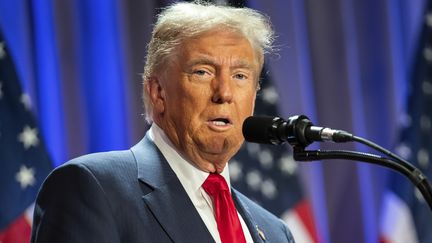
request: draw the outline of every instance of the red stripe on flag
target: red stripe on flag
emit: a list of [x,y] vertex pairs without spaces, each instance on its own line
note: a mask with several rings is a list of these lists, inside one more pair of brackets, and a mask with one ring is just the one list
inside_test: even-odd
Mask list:
[[379,243],[391,243],[390,240],[389,240],[384,236],[380,236],[379,239]]
[[294,208],[305,227],[309,233],[310,237],[312,238],[314,242],[320,242],[318,239],[318,235],[316,230],[315,223],[313,217],[312,211],[308,200],[301,200]]
[[2,232],[0,232],[0,242],[3,243],[26,243],[30,242],[31,232],[31,226],[27,220],[24,214],[22,216],[17,219],[7,228]]

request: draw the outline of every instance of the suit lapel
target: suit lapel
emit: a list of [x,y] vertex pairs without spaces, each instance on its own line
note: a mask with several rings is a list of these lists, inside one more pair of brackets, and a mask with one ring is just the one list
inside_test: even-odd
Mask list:
[[172,170],[163,156],[150,139],[146,136],[143,140],[131,149],[135,156],[137,162],[138,172],[138,180],[154,189],[149,193],[143,195],[143,200],[172,240],[175,242],[215,242],[180,182]]
[[254,242],[257,243],[265,242],[265,232],[263,231],[261,226],[257,224],[252,215],[246,203],[245,203],[241,200],[240,193],[234,189],[232,188],[231,192],[236,207],[238,211],[244,220],[248,228]]

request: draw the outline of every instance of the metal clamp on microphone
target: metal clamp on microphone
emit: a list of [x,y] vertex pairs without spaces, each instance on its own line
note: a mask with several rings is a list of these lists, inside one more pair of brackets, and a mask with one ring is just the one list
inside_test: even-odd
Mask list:
[[247,142],[264,143],[278,145],[287,142],[293,146],[297,146],[306,147],[314,141],[332,141],[338,143],[352,141],[353,135],[347,132],[340,130],[336,130],[328,128],[314,126],[307,116],[303,115],[296,115],[285,120],[279,117],[259,116],[252,116],[247,118],[243,124],[243,134]]

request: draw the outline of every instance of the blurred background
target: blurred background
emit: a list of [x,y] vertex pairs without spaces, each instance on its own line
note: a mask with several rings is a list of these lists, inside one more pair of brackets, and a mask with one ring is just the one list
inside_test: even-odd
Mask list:
[[[156,16],[161,9],[174,1],[150,0],[67,0],[61,1],[39,0],[0,0],[0,154],[0,242],[27,242],[30,228],[32,205],[39,187],[51,169],[77,156],[102,151],[128,149],[143,137],[148,126],[143,117],[141,74],[143,70],[146,48]],[[431,76],[432,46],[431,35],[432,17],[431,2],[427,0],[265,0],[219,1],[214,3],[254,8],[270,17],[277,36],[275,53],[268,55],[262,77],[263,87],[258,96],[257,114],[278,115],[285,118],[305,113],[315,125],[346,130],[373,141],[411,161],[431,178],[430,157],[432,150],[431,118],[432,112],[432,80]],[[233,185],[287,222],[298,242],[344,243],[349,242],[432,242],[432,213],[422,197],[405,177],[386,168],[357,162],[338,160],[311,162],[294,162],[289,146],[276,147],[245,143],[240,153],[229,163]],[[311,144],[310,149],[344,149],[373,152],[363,146],[351,143],[343,144]]]

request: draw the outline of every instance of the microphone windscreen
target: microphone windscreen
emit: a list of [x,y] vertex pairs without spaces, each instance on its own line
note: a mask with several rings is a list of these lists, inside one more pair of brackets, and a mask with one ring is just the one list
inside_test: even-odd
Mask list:
[[243,124],[242,130],[245,140],[249,142],[260,143],[272,144],[271,139],[271,134],[270,134],[272,126],[274,122],[274,117],[267,116],[263,116],[257,117],[251,116],[246,119]]

